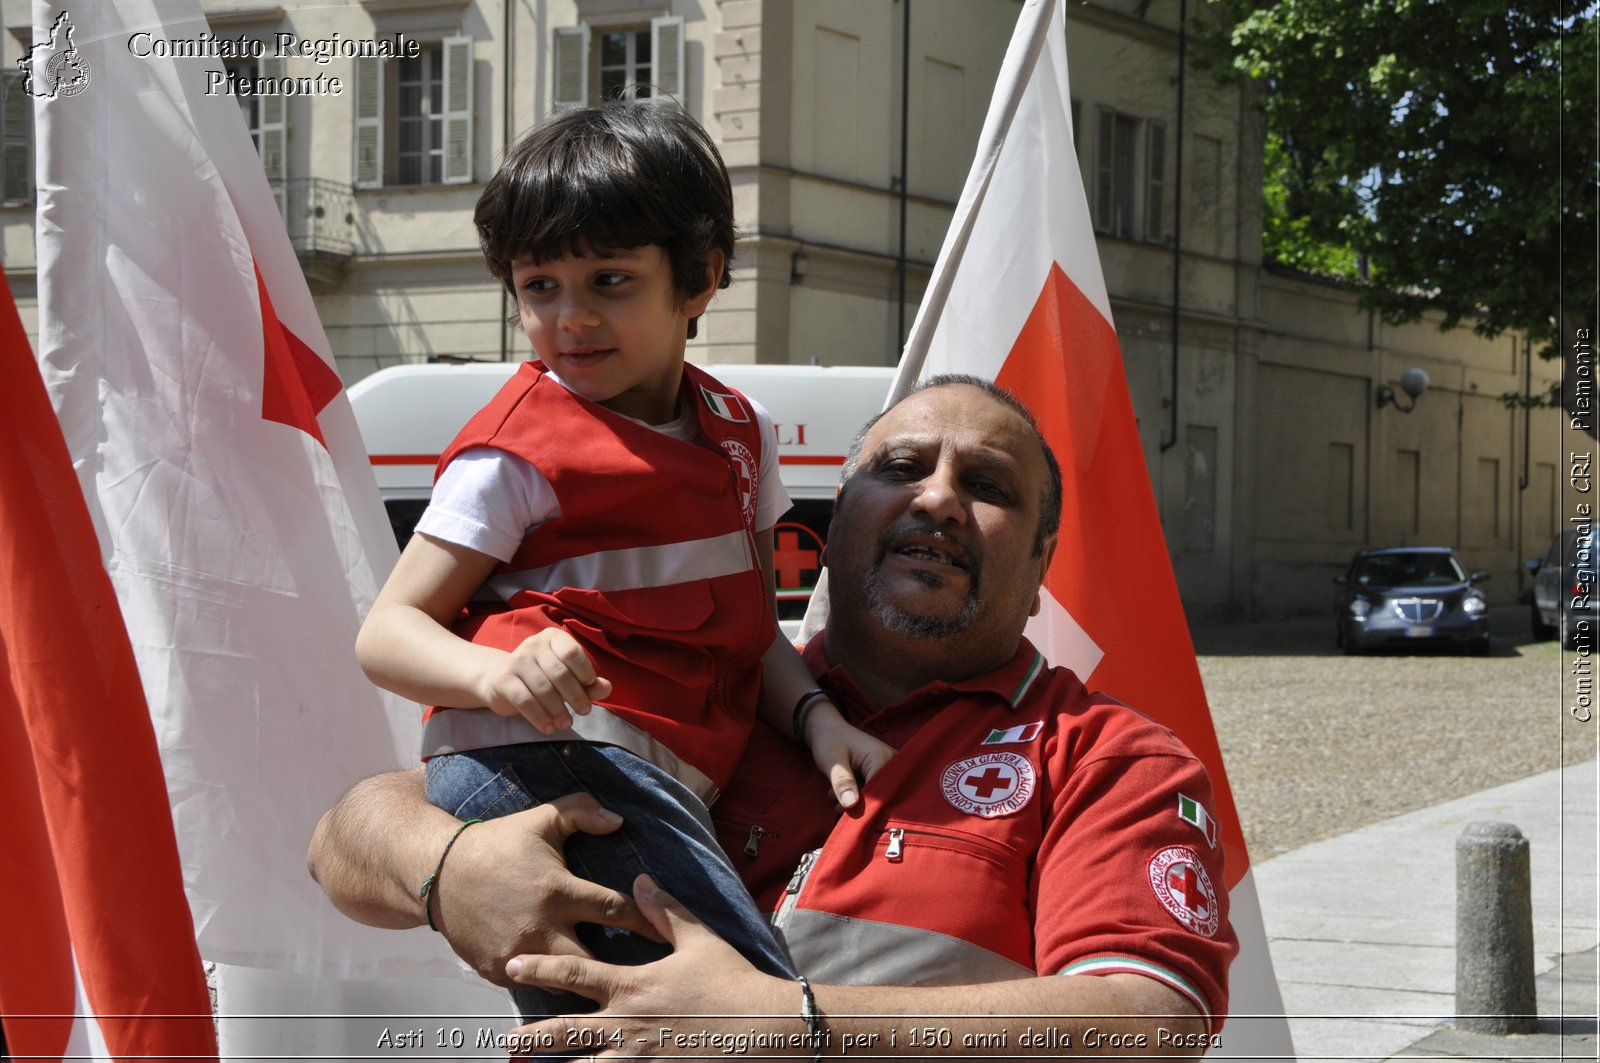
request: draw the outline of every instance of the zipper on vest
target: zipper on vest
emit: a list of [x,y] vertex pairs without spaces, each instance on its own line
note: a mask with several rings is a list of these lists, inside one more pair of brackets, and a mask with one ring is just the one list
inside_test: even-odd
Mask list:
[[751,826],[743,851],[748,857],[758,857],[760,840],[765,836],[772,833],[758,824]]
[[888,832],[888,840],[884,855],[887,860],[898,863],[903,857],[903,842],[906,831],[901,828],[891,828]]
[[773,926],[782,927],[789,915],[798,904],[798,895],[801,891],[822,850],[813,850],[803,855],[787,886],[772,919]]

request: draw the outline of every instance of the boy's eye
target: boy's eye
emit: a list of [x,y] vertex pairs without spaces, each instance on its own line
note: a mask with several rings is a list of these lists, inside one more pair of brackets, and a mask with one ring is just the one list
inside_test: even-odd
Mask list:
[[534,276],[527,279],[523,282],[522,287],[525,290],[536,293],[549,291],[554,288],[554,281],[547,277]]
[[596,275],[595,284],[599,287],[614,287],[623,283],[628,279],[628,275],[622,272],[608,271]]

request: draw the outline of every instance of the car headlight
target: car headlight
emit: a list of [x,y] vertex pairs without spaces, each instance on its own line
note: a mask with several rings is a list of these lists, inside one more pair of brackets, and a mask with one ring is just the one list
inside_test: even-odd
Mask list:
[[1476,619],[1484,615],[1486,611],[1486,601],[1480,597],[1466,597],[1462,602],[1462,611],[1471,618]]
[[1367,600],[1358,598],[1352,601],[1349,606],[1349,611],[1352,617],[1359,619],[1365,619],[1371,611],[1371,605]]

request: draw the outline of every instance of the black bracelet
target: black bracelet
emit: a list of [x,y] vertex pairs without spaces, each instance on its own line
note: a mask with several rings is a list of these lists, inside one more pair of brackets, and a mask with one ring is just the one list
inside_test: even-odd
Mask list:
[[806,977],[799,976],[798,981],[802,989],[802,1000],[801,1017],[806,1026],[807,1036],[812,1048],[812,1056],[814,1063],[820,1063],[824,1059],[823,1048],[824,1035],[821,1024],[821,1017],[811,985]]
[[437,932],[439,928],[435,925],[431,911],[430,896],[436,884],[446,857],[457,840],[467,827],[483,821],[475,818],[461,823],[456,829],[442,851],[433,873],[422,884],[418,892],[429,928]]
[[827,692],[820,688],[811,688],[800,695],[794,707],[792,718],[792,730],[795,741],[801,744],[805,743],[802,727],[805,715],[812,703],[819,697],[828,697]]

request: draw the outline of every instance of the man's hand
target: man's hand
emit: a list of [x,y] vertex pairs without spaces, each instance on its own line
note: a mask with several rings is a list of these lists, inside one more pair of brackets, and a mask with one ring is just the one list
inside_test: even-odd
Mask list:
[[586,716],[593,702],[611,694],[611,681],[598,676],[591,660],[576,640],[562,628],[547,628],[527,638],[481,679],[480,691],[485,705],[500,716],[522,715],[544,735],[571,727],[573,713]]
[[578,831],[606,835],[621,826],[622,817],[602,808],[591,795],[576,794],[518,813],[476,824],[464,831],[451,849],[431,896],[435,923],[456,953],[485,979],[508,988],[514,984],[506,974],[507,959],[525,952],[567,957],[589,956],[574,934],[576,923],[589,922],[621,927],[659,938],[657,932],[628,896],[581,879],[568,872],[563,855],[566,839]]
[[[794,982],[760,972],[645,875],[634,882],[638,907],[653,928],[651,935],[674,946],[672,955],[643,966],[617,966],[574,955],[520,955],[509,960],[504,973],[515,984],[578,993],[602,1004],[601,1010],[592,1014],[553,1018],[512,1031],[512,1039],[563,1046],[574,1045],[595,1056],[639,1056],[641,1043],[648,1045],[644,1055],[713,1055],[702,1046],[657,1044],[661,1019],[688,1015],[719,1018],[696,1018],[695,1031],[746,1030],[750,1023],[735,1016],[787,1015],[798,1008],[799,990]],[[804,1029],[796,1020],[794,1033]]]

